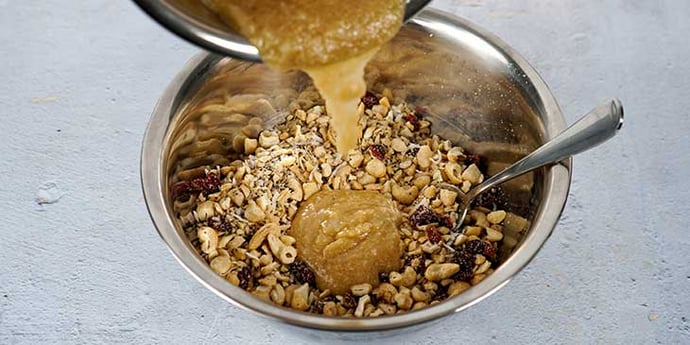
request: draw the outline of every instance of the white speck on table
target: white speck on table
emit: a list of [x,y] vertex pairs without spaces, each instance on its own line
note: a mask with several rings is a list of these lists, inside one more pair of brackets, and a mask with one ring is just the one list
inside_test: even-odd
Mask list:
[[[178,343],[303,344],[316,342],[304,332],[289,332],[264,319],[231,306],[199,284],[179,266],[156,233],[146,211],[139,183],[139,150],[149,114],[160,94],[188,58],[198,50],[160,27],[128,1],[0,1],[0,139],[0,202],[4,228],[0,243],[0,344],[73,343]],[[417,333],[376,340],[381,344],[551,343],[690,343],[690,261],[689,256],[690,172],[690,46],[688,42],[690,2],[665,0],[542,1],[536,0],[436,0],[432,5],[463,16],[501,37],[531,62],[551,87],[569,122],[608,97],[620,97],[626,108],[626,124],[620,135],[598,148],[575,158],[571,196],[558,227],[532,263],[502,290],[473,307]]]

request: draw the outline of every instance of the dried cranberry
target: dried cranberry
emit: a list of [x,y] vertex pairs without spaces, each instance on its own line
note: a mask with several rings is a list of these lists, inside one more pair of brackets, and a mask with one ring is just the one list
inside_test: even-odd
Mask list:
[[496,250],[493,244],[489,242],[485,242],[485,250],[483,255],[490,261],[492,262],[496,262],[497,258]]
[[421,205],[410,215],[409,219],[412,226],[417,227],[425,225],[439,222],[439,216],[432,210],[429,207]]
[[428,110],[425,108],[420,106],[416,106],[414,112],[414,113],[405,116],[405,121],[408,122],[413,125],[414,129],[416,130],[420,128],[420,119],[421,119],[428,116]]
[[246,289],[248,288],[252,279],[252,274],[251,270],[248,266],[244,266],[237,272],[237,276],[239,280],[239,287]]
[[187,181],[182,181],[178,182],[172,186],[171,191],[173,198],[177,198],[181,196],[200,192],[205,194],[209,194],[217,192],[220,190],[220,179],[218,175],[214,173],[208,173],[203,176]]
[[379,104],[379,99],[372,93],[367,91],[363,97],[361,99],[362,103],[364,104],[366,108],[370,109],[375,105]]
[[291,274],[296,282],[300,284],[306,283],[315,288],[316,284],[315,276],[312,270],[305,262],[301,261],[296,261],[289,265],[288,270]]
[[468,252],[472,254],[480,254],[486,257],[489,261],[494,261],[496,253],[492,243],[487,241],[479,240],[474,240],[467,242],[463,245],[463,249]]
[[221,183],[220,184],[220,179],[218,175],[214,173],[208,173],[203,177],[197,178],[190,181],[191,186],[196,190],[203,193],[208,194],[214,193],[219,191]]
[[473,276],[473,271],[475,264],[475,255],[468,252],[459,250],[454,253],[453,261],[457,263],[460,267],[459,271],[454,278],[458,280],[467,281],[471,280]]
[[384,160],[387,150],[385,146],[380,144],[373,144],[368,147],[368,149],[371,155],[375,158],[380,160]]
[[437,243],[441,241],[442,239],[441,234],[435,226],[434,226],[429,225],[425,230],[427,237],[431,243]]
[[406,255],[404,259],[404,266],[408,266],[413,268],[417,273],[422,274],[423,274],[426,268],[425,263],[425,257],[421,254],[414,254],[412,255]]
[[341,304],[344,308],[349,309],[353,309],[358,305],[354,296],[351,292],[348,292],[342,295],[342,299]]
[[418,117],[414,114],[408,114],[404,116],[404,120],[409,123],[412,124],[415,130],[419,129],[420,126]]

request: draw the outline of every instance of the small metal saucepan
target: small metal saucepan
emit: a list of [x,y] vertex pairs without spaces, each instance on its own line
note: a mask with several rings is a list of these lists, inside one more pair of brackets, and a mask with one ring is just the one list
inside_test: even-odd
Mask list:
[[[257,62],[261,61],[257,48],[250,44],[247,40],[221,21],[216,15],[203,6],[200,0],[134,0],[140,7],[159,23],[181,37],[191,42],[216,53],[249,61]],[[430,0],[407,0],[404,18],[408,20],[430,2]]]

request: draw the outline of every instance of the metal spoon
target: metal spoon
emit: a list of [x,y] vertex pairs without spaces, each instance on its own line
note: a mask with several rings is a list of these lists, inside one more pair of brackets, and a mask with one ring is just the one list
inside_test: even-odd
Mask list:
[[458,197],[460,201],[458,222],[454,231],[458,232],[469,209],[472,201],[481,193],[495,186],[528,172],[548,164],[556,163],[567,157],[590,149],[604,142],[614,136],[623,124],[623,108],[620,100],[614,99],[602,104],[592,110],[564,131],[538,148],[528,155],[471,189],[468,193],[464,193],[456,186],[442,183],[441,188],[450,189],[458,193]]
[[[249,61],[260,62],[261,58],[257,49],[242,36],[210,14],[208,10],[197,0],[134,0],[142,9],[163,26],[179,36],[197,45],[220,54]],[[428,4],[432,0],[406,0],[404,20],[408,20]]]

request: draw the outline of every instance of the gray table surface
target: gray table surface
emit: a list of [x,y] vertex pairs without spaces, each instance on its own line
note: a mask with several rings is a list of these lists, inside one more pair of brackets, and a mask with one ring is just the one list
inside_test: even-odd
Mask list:
[[[79,1],[0,1],[0,207],[3,224],[0,239],[0,344],[71,343],[285,343],[294,344],[315,342],[308,334],[284,331],[263,319],[229,305],[200,285],[177,264],[153,228],[142,197],[138,169],[140,144],[150,111],[166,84],[198,49],[163,30],[128,1],[99,0]],[[387,344],[456,343],[690,343],[689,175],[690,41],[690,2],[666,0],[551,0],[436,0],[432,6],[466,17],[500,36],[536,67],[554,92],[569,122],[608,96],[620,96],[626,107],[626,126],[619,136],[601,147],[575,158],[571,196],[557,229],[530,266],[499,292],[477,305],[419,333],[377,340]]]

